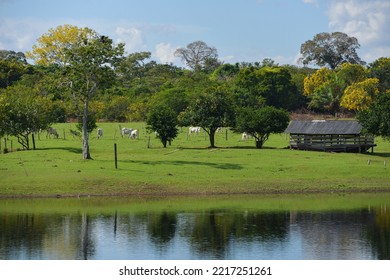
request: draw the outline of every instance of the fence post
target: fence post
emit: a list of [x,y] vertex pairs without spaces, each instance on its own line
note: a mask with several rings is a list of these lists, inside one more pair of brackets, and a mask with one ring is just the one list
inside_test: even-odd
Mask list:
[[114,153],[115,165],[115,169],[117,169],[117,145],[115,142],[114,147]]
[[35,139],[35,133],[32,133],[32,140],[33,146],[33,150],[36,150]]

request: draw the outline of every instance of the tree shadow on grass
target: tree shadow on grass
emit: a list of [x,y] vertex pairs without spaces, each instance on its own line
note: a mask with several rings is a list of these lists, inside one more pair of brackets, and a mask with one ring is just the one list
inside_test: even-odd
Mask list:
[[35,150],[42,150],[40,151],[49,150],[62,150],[78,154],[81,154],[82,153],[82,149],[81,148],[67,147],[51,147],[49,148],[38,148]]
[[189,161],[177,160],[169,161],[165,160],[161,161],[153,161],[131,160],[125,160],[121,162],[132,163],[150,165],[174,165],[178,166],[193,165],[206,166],[218,169],[231,170],[240,170],[244,168],[240,165],[238,164],[226,163],[218,163],[195,161]]
[[250,146],[226,146],[220,147],[218,146],[213,148],[209,147],[180,147],[181,150],[203,150],[201,151],[217,149],[225,150],[232,149],[253,150],[257,150],[262,151],[260,150],[277,149],[286,149],[284,148],[280,148],[274,147],[264,146],[261,148],[254,147],[256,146],[254,145]]

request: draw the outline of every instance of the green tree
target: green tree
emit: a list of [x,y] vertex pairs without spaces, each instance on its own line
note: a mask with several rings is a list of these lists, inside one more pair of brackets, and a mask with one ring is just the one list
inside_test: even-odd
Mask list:
[[63,73],[63,78],[60,83],[67,86],[82,119],[82,153],[83,159],[91,159],[89,148],[88,131],[89,103],[95,97],[97,90],[108,86],[115,80],[114,68],[120,61],[124,52],[124,45],[122,44],[115,46],[110,38],[105,36],[101,36],[91,29],[85,28],[79,28],[75,26],[65,25],[60,26],[55,29],[50,29],[48,34],[42,35],[38,40],[38,46],[34,45],[32,52],[28,53],[29,57],[35,60],[36,64],[46,65],[55,64],[61,66]]
[[225,82],[228,82],[232,80],[234,80],[235,77],[238,73],[240,69],[238,64],[232,65],[234,64],[223,64],[214,70],[210,77],[213,81],[214,80]]
[[211,90],[206,93],[199,95],[194,102],[189,105],[186,110],[179,115],[179,124],[183,126],[198,126],[204,129],[209,136],[210,148],[215,148],[215,134],[218,128],[228,126],[233,122],[234,113],[232,103],[227,92],[221,89]]
[[242,108],[238,111],[234,128],[232,129],[236,132],[243,133],[247,133],[251,135],[255,138],[256,148],[262,148],[265,141],[267,141],[271,133],[281,133],[287,128],[289,121],[289,117],[287,112],[281,109],[278,109],[271,106],[267,106],[259,109],[251,108]]
[[112,95],[105,97],[104,102],[105,105],[102,113],[102,117],[107,120],[110,121],[117,121],[122,122],[126,121],[129,108],[130,104],[130,98],[126,96]]
[[251,67],[247,68],[241,69],[237,76],[236,81],[237,89],[236,93],[240,106],[249,106],[258,107],[265,102],[266,105],[288,109],[295,109],[299,101],[299,95],[296,86],[292,81],[290,73],[287,69],[279,67],[264,67],[260,68]]
[[11,85],[15,82],[21,79],[21,78],[26,71],[27,66],[21,62],[17,60],[13,59],[4,59],[0,58],[0,88],[4,88]]
[[177,115],[174,110],[164,105],[160,105],[151,109],[146,121],[147,125],[148,132],[155,132],[157,137],[161,140],[164,148],[166,148],[167,144],[171,142],[177,136],[178,132],[177,123],[178,123],[177,119]]
[[370,106],[366,110],[358,112],[357,118],[363,127],[365,133],[371,134],[377,136],[381,136],[386,139],[390,141],[390,89],[388,91],[380,94]]
[[354,83],[358,83],[363,81],[368,77],[368,73],[367,69],[363,66],[359,64],[343,63],[337,69],[337,76],[342,80],[343,80],[346,85],[347,86],[351,85]]
[[339,78],[335,72],[331,72],[329,76],[327,81],[315,89],[314,93],[310,97],[311,99],[308,106],[311,109],[317,109],[323,111],[329,112],[335,115],[340,111],[340,105],[343,95],[345,87],[345,84],[343,80]]
[[22,145],[24,149],[30,149],[29,139],[29,135],[42,129],[46,129],[52,121],[52,102],[47,98],[39,94],[35,89],[20,85],[7,87],[0,96],[0,136],[5,135],[11,135],[18,138],[18,142]]
[[22,52],[18,52],[6,50],[0,50],[0,59],[3,60],[14,61],[19,62],[25,65],[27,65],[27,62],[25,54]]
[[312,63],[322,67],[327,66],[335,70],[337,66],[343,63],[348,62],[355,64],[365,64],[365,62],[360,59],[356,51],[360,46],[357,39],[355,37],[351,37],[344,33],[339,32],[328,33],[324,32],[315,35],[313,39],[307,41],[301,45],[300,51],[302,56],[299,60],[301,62],[305,65]]
[[390,58],[388,57],[383,57],[378,59],[369,65],[368,70],[369,68],[369,77],[376,78],[379,80],[379,90],[382,92],[386,92],[384,91],[390,90]]

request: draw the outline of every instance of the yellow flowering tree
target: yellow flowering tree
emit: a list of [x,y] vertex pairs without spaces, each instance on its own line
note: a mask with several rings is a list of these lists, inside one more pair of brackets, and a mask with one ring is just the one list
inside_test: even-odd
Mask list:
[[340,105],[348,110],[359,111],[367,110],[375,98],[379,93],[379,80],[376,78],[370,78],[360,82],[354,83],[346,88],[342,97]]
[[312,75],[305,77],[304,82],[304,95],[306,96],[310,96],[314,94],[319,88],[328,82],[330,77],[332,74],[332,70],[331,70],[327,68],[322,68],[318,70]]

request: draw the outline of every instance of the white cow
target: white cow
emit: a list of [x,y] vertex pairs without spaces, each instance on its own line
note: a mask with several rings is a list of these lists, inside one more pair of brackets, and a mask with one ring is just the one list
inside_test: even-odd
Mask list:
[[190,126],[189,129],[189,134],[198,133],[200,133],[201,129],[201,127],[194,127]]
[[129,138],[133,139],[137,139],[138,137],[138,131],[136,128],[134,131],[133,129],[129,137]]
[[243,132],[242,135],[241,139],[244,140],[246,140],[252,138],[252,135],[245,132]]
[[57,139],[59,138],[59,135],[56,129],[52,127],[49,127],[47,130],[46,138],[50,138],[50,134],[51,135],[55,136],[53,137]]
[[216,133],[224,132],[223,131],[223,127],[218,127],[216,131]]
[[129,128],[125,128],[125,127],[121,129],[121,134],[123,138],[125,135],[128,135],[129,139],[131,135],[131,134],[133,130],[134,129]]
[[97,131],[97,139],[99,139],[103,137],[103,129],[102,128],[98,128]]

